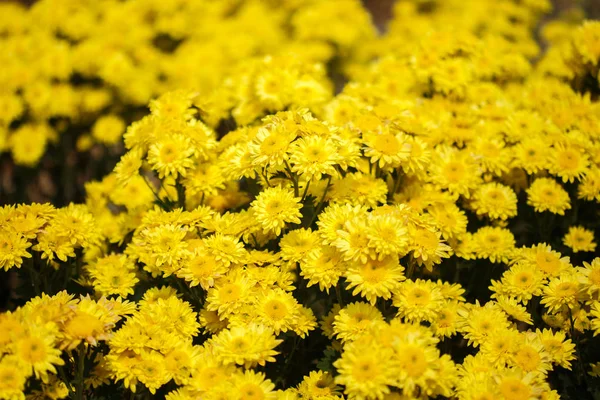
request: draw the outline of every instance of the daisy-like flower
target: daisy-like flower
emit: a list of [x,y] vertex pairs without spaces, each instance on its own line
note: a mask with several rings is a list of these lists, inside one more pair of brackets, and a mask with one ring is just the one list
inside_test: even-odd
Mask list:
[[480,354],[490,362],[490,364],[498,368],[505,365],[510,362],[512,356],[516,350],[517,345],[520,339],[519,331],[513,328],[508,328],[504,329],[499,329],[493,332],[481,345]]
[[464,237],[467,231],[467,226],[468,220],[464,211],[451,202],[450,204],[437,204],[427,209],[427,211],[434,219],[438,228],[446,240],[453,238]]
[[227,317],[234,314],[236,310],[240,309],[241,307],[250,302],[250,298],[255,282],[239,273],[234,274],[230,273],[225,278],[218,281],[213,288],[208,289],[206,300],[206,308],[210,311],[217,311],[220,317]]
[[596,200],[594,201],[600,202],[600,168],[594,167],[589,169],[583,177],[578,187],[578,198],[590,201]]
[[434,157],[430,166],[433,181],[440,189],[448,189],[451,193],[464,196],[469,199],[471,191],[478,186],[481,180],[479,166],[473,157],[468,153],[449,147],[442,147],[437,152],[437,157]]
[[405,172],[419,174],[424,172],[431,160],[431,151],[429,146],[422,140],[420,138],[406,135],[406,143],[403,147],[403,149],[408,151],[408,159],[402,162],[402,167]]
[[348,173],[344,178],[335,181],[328,193],[328,197],[334,202],[339,203],[348,203],[357,206],[364,206],[374,208],[381,204],[385,204],[387,200],[388,187],[384,181],[367,174],[358,172],[354,173]]
[[438,376],[435,370],[439,361],[439,351],[433,346],[427,345],[414,338],[407,337],[397,341],[393,345],[399,364],[400,372],[396,386],[400,387],[406,392],[413,393],[417,387],[422,388],[423,392],[429,390],[429,380],[437,380]]
[[311,371],[309,375],[304,377],[303,381],[297,387],[298,392],[303,398],[326,399],[337,399],[340,393],[341,388],[335,384],[334,379],[330,373],[322,371]]
[[394,306],[398,308],[398,317],[405,318],[408,322],[434,321],[437,314],[441,309],[444,303],[444,299],[438,286],[433,282],[426,280],[417,279],[416,281],[408,280],[401,283],[395,292],[393,300]]
[[380,169],[388,167],[393,168],[398,166],[403,162],[409,159],[410,155],[410,149],[411,145],[408,143],[407,136],[399,132],[392,132],[387,124],[375,131],[367,132],[363,133],[363,138],[365,146],[365,156],[369,158],[371,163],[379,165]]
[[460,303],[452,301],[446,301],[440,309],[431,324],[431,328],[434,334],[439,337],[450,337],[456,334],[458,319],[458,309]]
[[425,227],[415,227],[409,229],[410,239],[410,250],[412,250],[412,254],[419,265],[424,265],[428,270],[432,270],[434,264],[438,264],[442,262],[442,258],[449,258],[452,253],[452,248],[446,244],[444,240],[441,237],[441,233],[433,228]]
[[534,332],[522,333],[521,336],[522,340],[518,343],[516,352],[513,357],[512,363],[526,373],[538,373],[544,376],[552,369],[551,362],[551,358],[549,352],[544,347],[539,337]]
[[26,250],[32,245],[21,234],[13,230],[0,229],[0,267],[6,271],[12,267],[20,268],[24,258],[30,258],[33,256]]
[[195,150],[189,138],[181,134],[165,135],[151,145],[148,152],[148,161],[152,169],[156,171],[161,179],[167,177],[177,178],[179,175],[186,176],[187,171],[193,167]]
[[307,179],[313,179],[320,180],[324,174],[332,176],[336,174],[335,166],[339,157],[335,143],[330,139],[316,135],[303,137],[294,142],[291,147],[291,154],[290,159],[292,171],[297,173]]
[[125,124],[122,119],[115,115],[110,114],[108,115],[104,115],[97,119],[92,128],[91,133],[96,140],[107,145],[113,145],[120,141],[121,137],[125,130]]
[[321,240],[317,232],[315,232],[310,229],[300,228],[302,229],[296,229],[291,231],[282,237],[279,243],[280,249],[280,254],[283,259],[295,262],[305,259],[315,252],[316,252],[321,242]]
[[570,261],[570,257],[563,257],[559,252],[555,251],[548,245],[544,243],[539,243],[539,244],[531,246],[531,248],[522,248],[514,260],[529,263],[534,265],[547,276],[554,276],[558,275],[562,272],[571,267]]
[[596,302],[592,305],[591,314],[592,318],[591,322],[592,328],[594,331],[594,336],[597,336],[600,332],[600,303]]
[[551,313],[558,312],[565,306],[573,310],[577,305],[579,301],[583,300],[583,286],[579,281],[575,275],[569,274],[563,274],[550,280],[544,290],[541,302]]
[[44,382],[48,381],[49,377],[48,373],[57,374],[56,366],[64,365],[64,361],[60,358],[61,352],[55,345],[57,340],[54,335],[50,332],[40,329],[29,333],[17,339],[14,345],[14,353],[20,364],[24,366],[27,375],[34,373],[36,377]]
[[403,255],[407,253],[409,244],[409,237],[408,232],[401,219],[394,216],[382,215],[371,215],[367,222],[366,228],[369,246],[376,251],[378,258],[382,258],[388,255]]
[[580,180],[583,175],[587,172],[589,161],[587,156],[583,150],[574,146],[559,144],[551,151],[551,161],[549,164],[549,172],[561,178],[563,182],[572,182],[575,180]]
[[276,338],[272,330],[262,325],[253,324],[242,326],[237,326],[222,331],[209,340],[209,344],[217,358],[224,364],[232,364],[243,365],[247,368],[258,365],[264,366],[266,362],[275,362],[274,356],[280,353],[274,350],[282,341]]
[[547,168],[549,163],[549,155],[550,150],[549,146],[542,137],[534,136],[529,138],[525,138],[513,147],[515,156],[515,159],[513,165],[524,169],[529,174],[534,174]]
[[22,367],[17,358],[13,356],[5,356],[0,362],[0,398],[11,399],[21,399],[25,398],[24,391],[27,378],[26,372]]
[[492,219],[497,219],[506,220],[517,215],[517,198],[515,193],[510,187],[493,182],[479,186],[475,192],[473,198],[472,206],[478,215],[485,215]]
[[249,146],[250,156],[252,159],[252,164],[257,168],[264,168],[268,166],[273,167],[283,166],[284,162],[289,160],[289,153],[291,144],[296,138],[296,132],[287,129],[283,124],[273,124],[266,127],[260,128]]
[[505,369],[495,377],[498,389],[502,400],[526,400],[537,397],[540,395],[543,389],[539,382],[536,378],[536,374],[527,373],[519,369]]
[[478,258],[486,258],[495,263],[502,262],[507,263],[514,251],[515,247],[515,241],[514,236],[510,230],[503,228],[488,226],[486,226],[479,229],[473,236],[475,252]]
[[571,208],[569,195],[568,194],[561,185],[551,178],[537,178],[527,190],[528,199],[526,203],[534,207],[535,211],[540,212],[548,211],[555,214],[564,215],[565,211],[566,210]]
[[344,228],[345,223],[355,217],[366,215],[367,208],[363,206],[344,203],[334,203],[326,207],[319,215],[317,225],[319,228],[317,231],[324,241],[326,243],[330,244],[338,238],[338,231]]
[[164,120],[175,119],[189,120],[196,111],[192,108],[192,94],[181,91],[173,91],[167,92],[160,96],[159,98],[151,100],[149,107],[152,115]]
[[95,301],[88,296],[80,298],[78,302],[69,306],[70,310],[66,317],[62,322],[62,334],[60,347],[71,350],[77,347],[82,341],[94,346],[100,341],[105,341],[110,338],[112,330],[118,321],[128,314],[132,314],[135,309],[135,304],[124,301],[119,298],[109,300],[103,297]]
[[343,254],[346,261],[359,261],[365,263],[370,258],[377,258],[377,256],[374,248],[370,247],[370,242],[366,226],[367,222],[365,218],[357,217],[346,222],[342,229],[338,230],[338,238],[330,244],[335,247]]
[[229,324],[227,319],[221,319],[219,316],[217,311],[210,311],[204,308],[199,312],[199,320],[202,327],[207,333],[214,334],[218,333],[227,327]]
[[214,256],[217,261],[222,262],[227,266],[240,263],[246,258],[247,252],[244,247],[244,244],[240,240],[233,236],[220,233],[216,233],[203,240],[204,245],[209,253]]
[[514,156],[511,148],[506,147],[506,145],[503,139],[499,137],[490,137],[483,135],[476,138],[470,146],[476,158],[480,163],[481,167],[484,172],[490,172],[496,176],[500,176],[504,173],[508,172],[511,162]]
[[515,298],[516,300],[525,304],[534,296],[540,296],[545,282],[545,277],[543,273],[532,264],[516,264],[503,274],[501,283],[493,280],[492,279],[490,289],[496,293],[491,298],[499,296],[510,296]]
[[374,306],[363,302],[356,302],[348,305],[340,310],[338,314],[334,318],[333,327],[333,331],[336,336],[344,342],[351,342],[358,339],[363,335],[377,322],[384,322],[383,316],[379,310]]
[[227,263],[219,260],[213,255],[203,246],[200,246],[195,248],[191,256],[176,273],[178,277],[188,281],[190,288],[199,285],[205,290],[207,290],[215,285],[215,281],[225,274],[229,269]]
[[354,288],[352,295],[359,294],[374,306],[378,297],[385,299],[389,299],[405,278],[403,274],[404,268],[399,263],[397,256],[388,256],[381,259],[370,259],[365,263],[357,262],[351,263],[345,275],[348,284],[347,288],[350,289]]
[[348,264],[344,259],[344,255],[334,247],[324,245],[319,247],[305,259],[300,261],[300,275],[308,280],[307,286],[309,287],[318,284],[320,290],[328,293],[330,288],[337,285],[339,279],[345,271]]
[[588,293],[593,296],[595,292],[596,293],[600,292],[600,257],[596,257],[591,263],[584,262],[583,267],[578,269],[580,273],[584,276],[585,281],[584,283],[587,287]]
[[257,323],[271,328],[276,336],[281,332],[286,332],[294,327],[298,312],[300,307],[293,295],[290,293],[280,289],[270,290],[260,296],[257,300],[255,308],[257,316]]
[[132,365],[132,371],[137,380],[145,386],[147,387],[150,393],[155,394],[158,389],[169,381],[171,377],[166,371],[165,362],[165,357],[159,352],[151,350],[149,351],[145,350],[140,353],[139,360]]
[[178,270],[181,262],[189,257],[190,253],[185,242],[183,240],[187,233],[188,229],[178,224],[165,224],[142,229],[138,234],[134,234],[132,242],[127,249],[128,254],[131,258],[136,259],[145,264],[144,269],[156,276],[162,274],[165,276],[169,276]]
[[571,361],[575,359],[575,345],[571,340],[567,338],[565,332],[558,330],[557,332],[550,329],[544,329],[542,330],[536,329],[535,333],[539,339],[545,350],[550,356],[551,362],[562,367],[571,370]]
[[574,253],[581,252],[591,252],[595,250],[597,245],[594,241],[594,235],[593,231],[584,228],[580,226],[571,226],[568,231],[565,235],[563,239],[563,243],[570,248]]
[[[365,399],[370,397],[377,398],[381,398],[391,391],[389,387],[395,384],[398,378],[399,368],[394,352],[391,348],[382,346],[372,340],[366,339],[365,340],[347,344],[344,348],[341,358],[333,362],[338,374],[334,379],[337,384],[344,385],[344,391],[350,398]],[[364,351],[367,347],[370,351]]]
[[262,191],[252,203],[251,207],[257,220],[261,223],[264,231],[271,231],[280,236],[282,231],[288,223],[300,224],[302,216],[300,211],[302,205],[299,198],[294,196],[293,190],[280,187],[272,187]]
[[98,293],[105,295],[118,295],[124,298],[133,293],[135,284],[139,281],[135,273],[135,265],[126,255],[118,254],[112,254],[99,259],[94,263],[88,266],[87,270],[91,277],[94,288]]
[[233,391],[228,393],[238,399],[268,399],[273,398],[275,386],[272,381],[266,378],[264,373],[250,370],[242,372],[240,372],[234,375],[233,380]]
[[508,315],[514,319],[528,324],[533,325],[532,317],[525,307],[522,305],[514,298],[506,296],[496,296],[495,300],[498,307]]
[[507,314],[500,310],[490,301],[481,307],[477,301],[476,304],[468,305],[458,310],[459,318],[458,327],[458,331],[462,333],[465,339],[467,339],[469,344],[478,347],[497,331],[507,329],[509,325]]

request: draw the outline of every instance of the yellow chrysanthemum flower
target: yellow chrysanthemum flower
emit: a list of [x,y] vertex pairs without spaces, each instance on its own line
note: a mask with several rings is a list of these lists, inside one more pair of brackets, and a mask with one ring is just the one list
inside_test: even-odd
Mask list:
[[299,197],[295,197],[292,190],[279,187],[273,187],[266,189],[259,194],[254,202],[252,202],[251,207],[257,220],[259,221],[265,231],[272,231],[278,236],[288,223],[300,224],[302,215],[300,211],[302,205]]
[[596,244],[594,241],[594,235],[593,231],[584,228],[580,226],[571,226],[568,231],[563,238],[563,243],[567,246],[571,248],[574,253],[581,252],[590,252],[596,250]]
[[511,188],[497,183],[489,183],[480,186],[475,192],[473,198],[472,206],[478,215],[485,215],[492,219],[500,219],[505,220],[513,217],[517,215],[517,196]]
[[537,178],[527,190],[528,199],[527,203],[534,207],[535,211],[540,212],[548,211],[555,214],[564,215],[565,211],[571,208],[569,196],[562,186],[552,179],[548,178]]
[[275,362],[274,356],[280,353],[274,350],[282,341],[275,338],[273,331],[262,325],[252,324],[245,326],[238,326],[227,329],[214,336],[209,342],[216,357],[225,364],[231,364],[244,365],[248,368],[257,365],[264,366],[266,362]]

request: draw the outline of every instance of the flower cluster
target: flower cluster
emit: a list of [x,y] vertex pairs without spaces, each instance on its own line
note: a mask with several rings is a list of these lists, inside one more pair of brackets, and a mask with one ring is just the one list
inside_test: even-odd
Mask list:
[[[24,21],[45,15],[39,37],[50,34],[73,63],[62,76],[51,76],[51,86],[74,75],[98,76],[114,90],[104,105],[149,102],[149,113],[128,125],[113,114],[97,117],[91,135],[108,144],[122,139],[125,152],[109,175],[85,184],[85,203],[56,207],[49,204],[8,205],[0,208],[0,269],[21,279],[8,312],[0,314],[0,398],[114,398],[324,400],[458,399],[547,400],[597,390],[600,362],[593,351],[600,328],[600,258],[596,254],[600,192],[599,82],[600,24],[588,21],[577,27],[556,20],[543,29],[551,48],[542,56],[533,32],[549,5],[545,0],[474,2],[459,0],[397,2],[387,33],[377,36],[359,1],[182,1],[73,3],[70,22],[63,25],[60,12],[44,14],[51,5],[66,11],[67,2],[42,0],[29,10],[2,5],[13,14],[0,28],[20,35],[0,37],[18,48],[33,35]],[[333,66],[351,80],[334,96]],[[8,97],[24,96],[38,81],[24,81]],[[19,131],[33,126],[18,124],[19,112],[5,121]],[[49,77],[32,71],[35,80]]]
[[149,1],[141,0],[97,2],[56,0],[40,0],[28,9],[12,1],[0,3],[0,63],[4,66],[0,78],[0,152],[9,151],[17,165],[33,167],[39,163],[48,146],[76,139],[79,151],[87,151],[95,143],[111,146],[119,143],[127,122],[137,119],[136,110],[155,96],[170,89],[185,88],[204,94],[203,103],[216,103],[214,112],[221,116],[230,113],[247,123],[269,111],[295,104],[320,104],[331,96],[328,80],[324,79],[325,64],[335,59],[342,64],[348,59],[354,59],[358,43],[376,36],[368,14],[358,0],[314,1],[190,1]]

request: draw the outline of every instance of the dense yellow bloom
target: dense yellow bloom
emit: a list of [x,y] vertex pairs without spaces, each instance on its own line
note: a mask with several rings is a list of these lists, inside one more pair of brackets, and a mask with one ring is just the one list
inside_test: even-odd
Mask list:
[[490,289],[496,293],[491,297],[502,296],[507,296],[514,297],[516,300],[525,304],[534,296],[540,296],[542,293],[542,289],[545,282],[543,273],[532,264],[516,264],[503,274],[501,282],[493,281],[492,279]]
[[102,258],[98,259],[96,263],[88,266],[88,272],[92,277],[94,288],[98,293],[106,295],[117,295],[125,297],[134,292],[133,288],[139,280],[135,274],[135,265],[124,255],[113,254]]
[[413,229],[412,228],[410,234],[411,236],[410,247],[412,251],[412,255],[416,260],[419,265],[424,265],[430,272],[433,268],[433,265],[441,263],[443,258],[449,258],[452,253],[452,248],[446,244],[441,237],[441,233],[433,229],[426,227],[417,227]]
[[194,164],[193,156],[195,152],[190,139],[180,134],[176,134],[161,139],[150,146],[148,154],[148,161],[152,167],[158,174],[160,178],[167,177],[171,177],[185,176],[188,171]]
[[393,303],[398,309],[398,316],[403,318],[410,322],[432,321],[436,318],[436,314],[442,309],[443,304],[443,297],[439,287],[432,282],[419,279],[415,281],[409,280],[401,283],[396,290],[394,296]]
[[350,264],[345,276],[348,283],[347,289],[355,288],[351,294],[356,295],[358,294],[367,299],[370,303],[374,305],[379,297],[388,300],[399,287],[401,281],[405,279],[403,274],[404,268],[399,263],[396,257],[392,256],[388,256],[380,260],[374,260],[370,259],[363,263],[359,261]]
[[57,373],[55,365],[63,365],[63,361],[59,356],[61,351],[54,347],[55,338],[47,333],[40,332],[36,335],[27,335],[20,338],[14,343],[14,353],[20,364],[22,364],[27,374],[30,375],[32,370],[36,377],[46,381],[48,380],[48,372]]
[[0,362],[0,397],[8,399],[25,399],[24,392],[27,376],[25,372],[19,364],[16,359],[9,357],[4,357]]
[[[594,206],[600,199],[600,146],[598,105],[599,23],[579,21],[578,13],[546,23],[550,0],[457,1],[396,1],[384,32],[379,33],[360,0],[285,0],[76,2],[40,0],[30,7],[0,3],[0,151],[3,157],[2,193],[9,201],[50,197],[60,202],[75,197],[82,202],[56,208],[47,203],[0,207],[0,266],[10,276],[9,312],[0,313],[0,398],[130,397],[136,391],[173,400],[411,399],[506,400],[557,399],[580,371],[549,373],[555,365],[569,370],[595,346],[589,337],[600,332],[600,264],[596,258]],[[570,258],[558,252],[561,242],[574,253]],[[100,176],[123,150],[113,172]],[[548,46],[542,49],[535,32],[540,28]]]
[[26,250],[32,245],[20,233],[15,231],[2,229],[0,232],[0,266],[6,271],[13,267],[20,268],[23,262],[23,258],[31,258],[31,254]]
[[406,136],[398,132],[394,132],[390,130],[389,126],[385,126],[374,132],[365,132],[363,136],[366,147],[365,152],[365,156],[370,158],[370,162],[377,165],[381,168],[396,168],[409,158],[409,152],[410,146],[407,142]]
[[138,151],[132,150],[123,155],[120,160],[115,167],[114,171],[116,178],[119,183],[125,184],[135,176],[137,176],[142,165],[142,160],[141,156]]
[[313,179],[320,180],[323,175],[333,176],[337,173],[335,167],[340,157],[337,152],[338,145],[331,139],[325,137],[314,135],[306,137],[303,137],[294,142],[290,151],[290,162],[292,165],[292,170],[307,179]]
[[571,208],[569,196],[562,186],[552,179],[548,178],[537,178],[527,190],[528,199],[527,203],[534,207],[535,211],[540,212],[549,211],[555,214],[564,215],[565,211]]
[[350,304],[342,309],[334,316],[333,329],[334,334],[344,342],[357,340],[379,321],[383,321],[383,316],[379,310],[374,306],[366,303],[358,302]]
[[563,238],[563,242],[566,246],[570,247],[572,251],[576,253],[581,251],[586,252],[594,251],[596,248],[596,244],[594,241],[594,232],[579,226],[571,226],[568,231]]
[[432,177],[433,181],[439,188],[448,190],[454,194],[462,195],[468,198],[472,190],[479,184],[481,179],[478,171],[478,167],[474,159],[468,153],[459,151],[448,147],[440,147],[437,153],[437,157],[432,160],[430,167],[432,170]]
[[292,190],[279,187],[266,188],[256,199],[251,205],[255,216],[262,226],[265,231],[272,231],[278,236],[288,223],[300,224],[302,215],[299,210],[302,206],[299,198],[295,196]]
[[513,217],[517,214],[517,197],[513,190],[509,187],[501,185],[497,183],[488,183],[480,186],[476,191],[473,197],[473,201],[472,206],[478,215],[487,215],[491,219],[500,219],[504,220]]
[[571,266],[569,257],[562,257],[560,253],[554,250],[548,245],[544,243],[541,243],[530,247],[521,249],[515,256],[515,261],[520,261],[535,265],[538,269],[548,276],[555,276],[563,272]]
[[544,293],[541,302],[543,304],[548,308],[550,312],[555,312],[559,311],[565,306],[571,309],[575,308],[579,300],[582,300],[582,286],[576,276],[564,274],[550,280],[544,289]]
[[515,248],[515,240],[511,231],[507,229],[489,226],[481,227],[473,236],[474,244],[474,250],[478,258],[486,258],[495,263],[500,262],[506,263],[513,253]]
[[582,274],[585,279],[584,283],[587,287],[588,293],[592,296],[596,293],[600,291],[600,257],[596,257],[591,263],[584,262],[582,268],[579,268],[579,272]]
[[[339,374],[335,378],[335,382],[345,386],[344,393],[353,398],[362,400],[372,397],[380,398],[385,394],[390,392],[389,386],[395,384],[399,370],[398,362],[394,358],[393,350],[380,345],[369,338],[364,340],[351,343],[344,347],[344,351],[341,358],[337,360],[334,364]],[[369,346],[370,351],[365,352],[364,349],[365,344]]]
[[308,258],[313,254],[318,251],[318,244],[320,243],[320,239],[317,233],[309,229],[304,229],[300,229],[292,230],[281,238],[280,242],[281,256],[282,258],[290,261],[297,262]]
[[472,305],[463,309],[459,310],[459,330],[468,341],[476,346],[478,346],[485,342],[488,338],[496,332],[508,328],[509,322],[505,313],[494,307],[492,303],[487,303],[484,307],[478,304]]
[[209,344],[212,348],[217,358],[225,364],[233,364],[244,365],[248,368],[258,364],[264,366],[266,362],[275,362],[274,356],[279,353],[273,349],[283,341],[275,338],[273,331],[261,325],[252,324],[252,325],[234,327],[224,330],[212,338]]
[[107,144],[116,144],[120,139],[125,130],[125,124],[119,117],[112,115],[105,115],[98,119],[95,123],[92,129],[92,136],[100,142]]
[[328,292],[331,287],[337,285],[340,278],[344,273],[348,265],[344,260],[343,254],[335,248],[330,246],[320,246],[305,259],[300,261],[300,275],[309,281],[306,286],[319,285],[320,290]]
[[355,173],[348,173],[344,178],[334,181],[332,186],[328,194],[331,200],[337,203],[349,203],[358,206],[365,206],[373,208],[386,202],[386,198],[388,191],[386,184],[382,179],[375,178],[367,174],[357,172]]

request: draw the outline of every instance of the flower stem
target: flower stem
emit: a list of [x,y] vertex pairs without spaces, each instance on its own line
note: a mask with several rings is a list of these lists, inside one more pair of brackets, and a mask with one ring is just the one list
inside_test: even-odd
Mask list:
[[344,307],[344,303],[342,298],[340,286],[339,281],[335,288],[337,300],[340,306],[343,307]]
[[309,228],[313,223],[317,217],[321,210],[322,206],[323,206],[326,195],[331,185],[331,181],[332,177],[330,175],[328,178],[327,184],[325,188],[322,196],[319,202],[315,208],[314,214],[312,216],[309,223],[306,226],[306,228]]
[[301,200],[301,202],[304,202],[305,199],[310,185],[311,180],[308,180],[305,187]]
[[294,196],[297,197],[299,196],[299,192],[298,177],[292,171],[287,161],[285,161],[286,171],[289,175],[291,181],[292,181],[294,188]]
[[84,400],[84,382],[85,360],[85,345],[83,341],[78,345],[78,362],[77,375],[75,383],[76,383],[76,387],[75,400]]
[[185,188],[182,183],[178,180],[176,184],[177,196],[178,205],[184,210],[185,210],[186,206],[186,201]]

